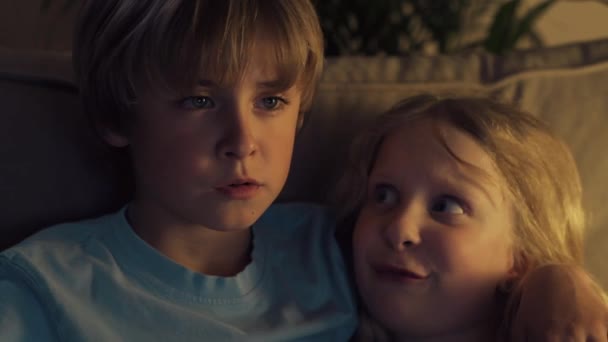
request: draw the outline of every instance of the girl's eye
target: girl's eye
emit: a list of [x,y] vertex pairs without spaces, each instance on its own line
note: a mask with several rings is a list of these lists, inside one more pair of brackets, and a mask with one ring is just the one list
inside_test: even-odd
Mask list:
[[390,206],[394,205],[398,202],[399,198],[397,190],[393,187],[389,185],[384,184],[380,184],[375,186],[372,193],[372,199],[374,203],[384,206]]
[[207,109],[215,107],[215,103],[210,97],[206,96],[191,96],[182,100],[180,104],[183,108],[190,109]]
[[284,105],[289,103],[283,98],[278,96],[271,96],[269,97],[265,97],[260,100],[260,105],[263,109],[268,110],[277,110],[279,109]]
[[444,196],[434,202],[431,207],[431,211],[437,213],[444,214],[461,215],[465,213],[463,206],[459,201],[453,198],[446,196]]

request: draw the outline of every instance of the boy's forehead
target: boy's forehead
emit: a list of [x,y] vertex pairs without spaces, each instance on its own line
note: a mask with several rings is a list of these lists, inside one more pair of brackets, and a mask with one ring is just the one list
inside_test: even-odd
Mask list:
[[183,51],[168,60],[168,67],[158,66],[161,71],[161,78],[165,79],[170,88],[179,88],[180,92],[203,86],[233,87],[247,79],[247,83],[256,82],[265,87],[286,89],[299,83],[306,68],[308,49],[288,40],[277,39],[277,34],[264,24],[257,24],[261,26],[250,32],[236,38],[229,35],[224,39],[211,38],[192,41],[188,44],[182,45]]
[[254,84],[260,87],[269,88],[286,88],[297,83],[297,76],[293,68],[285,67],[290,63],[282,63],[271,57],[272,52],[260,46],[252,47],[250,54],[250,58],[231,65],[227,63],[211,63],[204,59],[201,61],[196,82],[196,86],[210,87],[231,87],[241,83]]
[[263,54],[255,51],[251,51],[251,58],[241,61],[233,66],[219,62],[218,65],[209,65],[206,60],[201,61],[198,74],[200,80],[207,80],[216,83],[222,83],[225,81],[234,83],[244,78],[249,78],[271,80],[280,78],[279,66],[275,63],[269,60],[268,57],[264,58]]

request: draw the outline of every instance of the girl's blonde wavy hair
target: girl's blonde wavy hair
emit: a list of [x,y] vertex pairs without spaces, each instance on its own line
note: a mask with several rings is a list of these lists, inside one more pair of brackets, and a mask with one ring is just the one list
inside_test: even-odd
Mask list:
[[[368,178],[385,137],[403,125],[423,118],[444,122],[469,134],[490,156],[502,178],[505,189],[513,206],[514,220],[512,239],[516,272],[522,276],[540,265],[560,263],[582,265],[585,218],[582,202],[581,182],[573,156],[566,145],[552,134],[546,125],[536,118],[511,106],[485,98],[460,97],[442,98],[431,95],[420,95],[402,101],[385,113],[381,115],[355,139],[343,176],[337,183],[332,200],[342,224],[340,233],[349,241],[344,244],[349,245],[354,221],[365,200]],[[364,318],[362,329],[373,332],[374,328]],[[371,335],[379,336],[377,331]]]
[[281,86],[298,85],[302,91],[301,113],[309,109],[323,66],[323,36],[315,9],[309,0],[84,0],[82,6],[79,20],[76,26],[73,54],[73,64],[86,111],[96,123],[101,123],[117,129],[127,123],[138,94],[142,89],[183,91],[192,89],[201,74],[222,85],[237,81],[247,67],[254,49],[261,44],[269,65],[278,69]]
[[473,137],[492,159],[503,179],[506,190],[514,207],[515,223],[513,238],[516,266],[524,274],[526,270],[548,263],[570,263],[581,264],[583,258],[584,214],[580,179],[574,159],[567,146],[553,135],[545,124],[536,118],[511,106],[485,98],[441,98],[431,95],[420,95],[402,101],[378,118],[355,139],[347,166],[342,178],[338,182],[333,201],[342,219],[355,216],[364,202],[368,177],[384,138],[402,125],[422,118],[443,121]]

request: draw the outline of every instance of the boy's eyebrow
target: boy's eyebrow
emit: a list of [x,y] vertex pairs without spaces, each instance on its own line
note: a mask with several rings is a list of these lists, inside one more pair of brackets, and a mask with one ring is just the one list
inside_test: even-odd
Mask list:
[[216,83],[211,80],[205,79],[201,79],[198,81],[198,85],[204,87],[216,87],[217,85]]
[[275,80],[271,80],[259,82],[257,84],[258,87],[265,88],[277,89],[280,88],[286,88],[288,87],[283,80],[275,79]]
[[[289,85],[286,85],[285,81],[279,79],[275,79],[273,80],[261,81],[256,83],[257,87],[261,88],[276,89],[284,89],[289,88]],[[208,87],[210,88],[219,86],[214,82],[214,81],[206,79],[202,79],[198,80],[198,85],[202,87]]]

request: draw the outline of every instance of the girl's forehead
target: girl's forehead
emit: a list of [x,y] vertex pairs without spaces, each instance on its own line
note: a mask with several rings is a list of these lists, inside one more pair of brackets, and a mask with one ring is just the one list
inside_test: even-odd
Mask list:
[[390,167],[396,161],[400,161],[402,167],[432,168],[429,173],[437,172],[437,169],[468,174],[483,181],[488,181],[494,184],[503,184],[501,175],[492,156],[485,149],[474,137],[444,120],[439,120],[423,118],[401,124],[389,133],[385,138],[379,150],[374,168]]
[[411,186],[429,189],[434,189],[446,187],[450,189],[464,189],[464,187],[471,187],[481,194],[496,208],[510,204],[510,193],[503,177],[492,158],[472,136],[448,123],[441,120],[431,120],[425,118],[402,124],[387,135],[379,150],[371,172],[371,179],[373,184],[379,180],[392,182],[408,188]]
[[403,156],[407,158],[418,149],[431,150],[436,152],[431,156],[436,157],[449,158],[459,162],[478,166],[479,168],[491,170],[495,168],[493,160],[482,144],[470,134],[448,122],[440,119],[422,118],[403,123],[387,134],[383,147],[390,149],[391,145],[393,146],[392,150],[396,152],[400,150],[410,153]]

